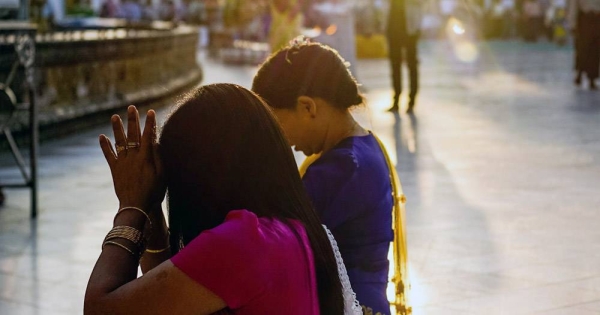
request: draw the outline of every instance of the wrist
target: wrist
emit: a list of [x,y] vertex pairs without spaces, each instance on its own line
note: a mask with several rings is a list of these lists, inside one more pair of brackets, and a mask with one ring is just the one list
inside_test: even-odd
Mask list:
[[[125,207],[121,207],[119,212],[116,215],[114,219],[114,226],[129,226],[144,232],[144,227],[148,219],[146,215],[142,212],[135,210],[130,210]],[[127,210],[121,210],[125,208]]]
[[150,210],[151,208],[149,204],[143,202],[133,201],[120,201],[119,205],[119,209],[127,208],[131,207],[138,208],[142,210],[146,213],[150,213]]
[[168,246],[169,244],[169,235],[168,228],[164,227],[155,227],[147,238],[146,241],[149,248],[154,248],[152,249],[160,248],[164,248]]

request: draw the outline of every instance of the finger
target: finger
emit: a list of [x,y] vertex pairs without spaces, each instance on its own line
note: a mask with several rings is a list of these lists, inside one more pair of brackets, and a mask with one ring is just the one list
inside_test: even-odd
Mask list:
[[99,136],[99,140],[100,146],[110,168],[113,164],[116,161],[117,157],[114,151],[111,143],[109,138],[102,134],[102,135]]
[[147,151],[152,152],[153,145],[156,141],[156,114],[153,110],[149,110],[147,113],[144,129],[142,137],[142,148]]
[[140,143],[141,139],[141,135],[139,119],[139,113],[136,107],[131,104],[128,108],[128,115],[127,138],[127,143]]
[[[115,144],[117,147],[117,153],[119,153],[119,149],[118,146],[120,146],[124,148],[126,148],[127,143],[125,142],[127,141],[123,125],[121,118],[117,115],[113,115],[111,119],[115,140]],[[125,151],[121,152],[121,154],[126,153],[126,149]]]

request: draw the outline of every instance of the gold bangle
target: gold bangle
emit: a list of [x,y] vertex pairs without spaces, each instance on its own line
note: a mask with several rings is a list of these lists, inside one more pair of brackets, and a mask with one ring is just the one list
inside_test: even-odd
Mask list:
[[151,254],[156,254],[161,253],[171,248],[169,244],[167,247],[160,249],[146,249],[145,252]]
[[128,252],[132,255],[137,259],[139,255],[138,255],[124,245],[113,241],[105,241],[103,244],[103,249],[105,245],[115,245],[119,247],[120,247]]
[[145,247],[145,240],[143,236],[142,232],[132,227],[126,226],[116,226],[108,233],[104,240],[104,242],[112,240],[118,238],[125,239],[133,243],[137,247],[139,252],[143,252]]
[[117,217],[123,212],[127,210],[134,210],[140,212],[145,216],[149,223],[151,229],[152,225],[152,222],[148,214],[141,209],[136,207],[123,207],[118,210],[113,221],[113,225]]

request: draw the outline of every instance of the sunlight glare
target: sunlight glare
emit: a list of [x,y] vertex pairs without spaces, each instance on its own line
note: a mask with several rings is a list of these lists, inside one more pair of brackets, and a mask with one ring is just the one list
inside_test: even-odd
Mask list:
[[477,60],[479,56],[479,51],[476,45],[468,41],[457,43],[454,47],[454,52],[457,58],[461,61],[467,63],[471,63]]
[[307,37],[312,38],[318,37],[322,33],[322,29],[318,26],[315,27],[310,29],[307,29],[303,30],[303,35]]
[[453,30],[455,34],[460,35],[461,35],[465,33],[465,29],[460,25],[456,24],[452,26],[452,30]]
[[337,26],[334,24],[333,24],[328,27],[327,26],[326,33],[326,34],[332,36],[330,35],[334,35],[337,31]]

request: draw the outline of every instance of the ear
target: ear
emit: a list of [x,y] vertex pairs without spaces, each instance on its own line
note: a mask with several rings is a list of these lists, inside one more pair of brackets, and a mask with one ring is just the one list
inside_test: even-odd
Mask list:
[[297,102],[296,109],[301,113],[308,114],[312,118],[316,117],[317,111],[317,104],[314,98],[307,96],[299,96],[297,100]]

